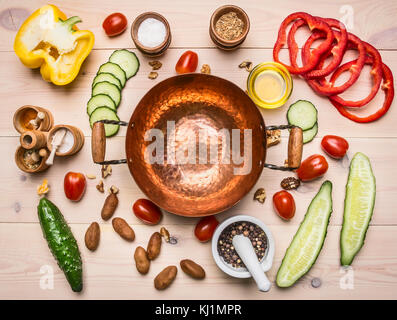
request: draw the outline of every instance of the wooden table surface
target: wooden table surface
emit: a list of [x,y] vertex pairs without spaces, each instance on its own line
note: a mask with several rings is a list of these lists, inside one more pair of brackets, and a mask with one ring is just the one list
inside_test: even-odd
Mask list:
[[[347,163],[328,158],[330,167],[324,179],[307,184],[303,191],[293,192],[297,208],[295,217],[289,222],[282,221],[273,211],[271,197],[278,190],[281,179],[289,174],[265,169],[253,190],[233,208],[217,216],[220,221],[237,214],[246,214],[261,218],[270,228],[277,242],[274,263],[268,275],[273,283],[282,258],[306,211],[308,205],[325,178],[334,182],[333,200],[334,208],[323,249],[314,267],[292,288],[281,290],[274,285],[269,293],[259,293],[253,281],[230,278],[217,268],[211,254],[210,243],[202,244],[195,239],[193,232],[197,219],[184,218],[165,213],[161,223],[179,240],[176,245],[164,244],[160,257],[153,262],[148,275],[142,276],[135,270],[132,253],[139,244],[145,247],[150,234],[160,228],[143,225],[133,214],[131,208],[135,200],[143,196],[124,165],[113,166],[113,175],[105,180],[106,189],[113,184],[120,188],[120,203],[116,215],[124,218],[133,226],[137,239],[132,243],[125,242],[114,232],[110,222],[101,221],[100,212],[105,196],[95,189],[97,181],[89,179],[86,194],[81,202],[73,203],[64,198],[63,179],[66,172],[75,171],[100,176],[100,168],[92,163],[90,152],[90,130],[86,113],[86,103],[90,96],[91,83],[99,65],[105,62],[114,49],[128,48],[136,52],[141,62],[139,73],[127,83],[118,113],[121,119],[128,120],[139,100],[156,83],[175,74],[174,66],[182,52],[191,48],[199,54],[199,65],[206,63],[211,66],[212,74],[226,78],[245,89],[246,71],[237,67],[245,58],[256,63],[272,60],[272,50],[280,23],[290,12],[299,11],[341,19],[348,11],[354,15],[349,30],[378,48],[385,63],[397,73],[397,2],[393,0],[350,0],[346,8],[346,1],[327,0],[289,1],[232,1],[245,9],[251,19],[251,30],[241,49],[228,54],[215,48],[208,35],[209,20],[213,11],[226,1],[211,0],[191,1],[182,0],[110,1],[51,1],[69,16],[78,15],[83,21],[78,28],[92,30],[96,37],[94,49],[83,65],[80,74],[72,84],[64,87],[57,87],[42,80],[39,71],[25,68],[12,50],[17,29],[28,15],[48,1],[10,1],[0,0],[0,59],[2,67],[0,94],[3,115],[0,119],[0,144],[3,149],[2,167],[0,181],[0,299],[312,299],[388,299],[397,298],[397,183],[397,129],[396,125],[397,107],[395,101],[388,114],[377,122],[366,124],[354,123],[340,116],[327,99],[317,96],[302,79],[294,78],[294,91],[287,105],[299,99],[311,100],[319,110],[319,135],[304,147],[304,157],[320,152],[320,139],[327,134],[338,134],[348,139],[350,146],[349,157],[359,150],[370,157],[377,182],[377,195],[374,213],[364,246],[353,263],[354,288],[346,289],[342,284],[345,274],[339,264],[339,237],[343,213],[343,203],[348,170]],[[12,124],[13,111],[26,103],[47,108],[54,114],[56,124],[72,124],[82,129],[86,137],[84,148],[74,158],[56,159],[54,167],[40,174],[31,175],[21,172],[14,163],[14,153],[19,143],[19,137]],[[49,198],[59,206],[77,239],[84,263],[84,291],[79,294],[73,293],[48,249],[38,223],[36,187],[44,178],[48,178],[51,188]],[[115,38],[108,38],[102,29],[102,20],[116,10],[128,16],[129,25],[138,14],[151,10],[163,14],[170,23],[173,37],[171,47],[160,59],[163,65],[156,80],[148,80],[148,59],[135,50],[129,31]],[[194,281],[180,271],[171,288],[161,292],[153,288],[153,277],[167,265],[178,264],[181,258],[190,258],[202,264],[208,274],[204,281]],[[96,252],[89,252],[84,245],[84,232],[93,220],[101,224],[101,244]],[[108,158],[123,158],[125,129],[121,129],[118,136],[108,141]],[[346,97],[364,97],[370,88],[369,67]],[[267,162],[283,164],[286,155],[286,136],[282,143],[269,149]],[[273,111],[260,110],[267,124],[285,124],[286,106]],[[54,289],[40,289],[41,271],[46,265],[54,268]],[[265,187],[268,197],[264,205],[252,201],[254,190]],[[380,93],[366,110],[375,110],[384,100]],[[313,288],[310,281],[316,277],[321,279],[321,287]],[[301,31],[300,40],[306,35]]]

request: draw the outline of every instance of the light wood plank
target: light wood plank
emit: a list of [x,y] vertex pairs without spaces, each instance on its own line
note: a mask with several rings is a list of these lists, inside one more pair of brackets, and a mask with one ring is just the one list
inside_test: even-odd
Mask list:
[[[92,81],[100,65],[106,61],[113,50],[96,50],[89,57],[83,66],[80,74],[72,84],[64,87],[58,87],[43,81],[38,70],[31,70],[23,66],[13,52],[0,52],[0,59],[3,63],[4,74],[12,75],[13,81],[5,81],[0,88],[0,95],[2,99],[2,111],[10,116],[0,118],[0,136],[18,135],[12,125],[11,117],[17,108],[26,104],[32,104],[47,108],[53,113],[56,124],[63,123],[70,123],[82,129],[86,135],[90,135],[88,117],[85,112],[86,104],[90,97]],[[282,124],[286,123],[285,113],[289,105],[299,99],[304,99],[312,101],[319,111],[319,119],[320,133],[330,133],[341,132],[346,137],[359,137],[363,135],[370,137],[397,137],[395,122],[397,111],[395,100],[387,115],[375,122],[367,124],[361,124],[355,123],[341,116],[334,108],[327,98],[321,97],[314,93],[304,80],[295,77],[293,93],[285,106],[274,110],[260,109],[267,125]],[[159,77],[154,81],[147,78],[151,68],[148,64],[149,60],[138,53],[141,64],[140,70],[136,76],[128,81],[122,92],[122,100],[118,110],[119,117],[123,120],[129,120],[133,111],[140,100],[149,89],[160,81],[175,75],[174,65],[184,50],[180,49],[169,50],[165,56],[160,59],[163,63],[163,67],[159,71]],[[247,72],[237,67],[243,60],[250,59],[254,64],[272,60],[271,50],[265,49],[252,50],[248,49],[239,50],[233,53],[225,53],[216,49],[199,49],[199,64],[209,63],[213,74],[230,80],[245,90]],[[351,94],[346,93],[343,97],[355,99],[365,97],[370,90],[371,81],[367,68],[358,82],[352,87]],[[366,114],[380,107],[383,102],[384,94],[381,90],[376,98],[362,112]],[[397,64],[397,52],[384,51],[382,55],[384,61],[393,69]],[[125,136],[125,128],[118,135]]]
[[[96,252],[89,252],[84,246],[84,235],[87,225],[83,224],[72,225],[72,229],[79,243],[84,263],[84,291],[80,294],[73,293],[55,262],[49,251],[38,224],[4,224],[0,225],[0,241],[2,252],[0,259],[0,298],[5,299],[181,299],[268,299],[392,299],[396,297],[397,277],[397,253],[394,245],[397,239],[397,227],[371,227],[368,233],[365,245],[353,263],[354,281],[354,290],[341,290],[339,283],[344,274],[340,271],[339,260],[339,227],[329,227],[327,237],[321,253],[313,269],[293,287],[288,289],[279,289],[274,285],[269,293],[260,293],[252,280],[235,279],[228,276],[218,269],[211,256],[210,244],[200,244],[193,236],[190,229],[182,225],[166,227],[178,238],[178,245],[164,244],[159,258],[153,261],[148,275],[142,276],[136,271],[133,260],[133,253],[137,245],[145,246],[149,237],[159,227],[135,226],[136,238],[133,244],[122,240],[112,229],[110,223],[101,224],[101,242]],[[282,258],[297,227],[290,225],[270,227],[276,242],[276,251],[273,267],[268,273],[269,279],[273,282]],[[176,280],[167,290],[160,292],[153,288],[153,277],[167,265],[177,265],[179,270]],[[184,258],[190,258],[201,264],[208,274],[204,282],[191,279],[180,270],[179,261]],[[40,290],[40,268],[44,265],[52,266],[55,274],[53,290]],[[312,277],[319,277],[322,282],[321,287],[316,289],[311,286]],[[193,247],[194,251],[186,250]]]
[[[276,40],[278,29],[281,22],[290,12],[304,11],[316,16],[325,16],[339,19],[343,19],[346,14],[344,7],[348,6],[353,14],[353,24],[349,30],[366,41],[373,43],[377,48],[392,49],[397,49],[397,41],[394,36],[397,27],[395,20],[397,9],[397,2],[388,0],[354,0],[347,3],[343,0],[333,1],[329,0],[287,1],[278,1],[277,5],[251,0],[239,0],[232,2],[242,7],[250,17],[251,25],[251,30],[243,46],[272,48]],[[78,15],[84,20],[78,28],[91,30],[95,35],[96,39],[95,48],[111,48],[134,47],[128,29],[123,35],[109,39],[105,34],[102,28],[102,22],[108,14],[117,11],[124,13],[129,21],[129,27],[138,14],[148,11],[157,11],[167,18],[171,26],[172,38],[171,47],[214,47],[208,33],[209,22],[212,12],[218,7],[226,3],[220,0],[204,0],[197,2],[191,2],[187,5],[186,1],[180,0],[174,0],[166,5],[163,0],[133,1],[120,0],[112,1],[110,9],[108,3],[101,3],[95,0],[84,1],[70,0],[66,2],[61,0],[51,1],[69,16]],[[4,0],[0,2],[1,25],[4,34],[3,40],[0,44],[0,51],[10,51],[18,28],[28,15],[41,6],[48,3],[43,0],[36,0],[26,1],[20,0],[9,2]]]
[[[36,209],[38,199],[36,192],[36,188],[41,182],[43,178],[49,179],[51,189],[49,198],[55,202],[65,214],[70,222],[88,223],[100,218],[100,212],[105,196],[97,191],[95,187],[97,181],[87,180],[87,190],[83,199],[78,203],[71,202],[65,197],[63,189],[63,180],[66,172],[73,171],[96,174],[100,179],[100,166],[93,164],[90,153],[90,139],[86,139],[85,145],[82,151],[77,155],[68,159],[55,158],[55,165],[46,172],[33,175],[25,175],[14,165],[12,156],[3,160],[6,165],[0,187],[0,222],[37,222]],[[342,162],[327,157],[330,168],[323,179],[304,184],[299,191],[292,191],[296,201],[296,217],[291,221],[285,224],[274,212],[272,205],[272,197],[274,193],[280,190],[280,183],[283,178],[293,174],[268,169],[264,169],[256,185],[247,196],[242,199],[235,207],[219,215],[220,221],[234,214],[247,214],[255,216],[269,224],[274,225],[299,224],[303,217],[310,202],[324,179],[328,179],[333,182],[334,213],[331,222],[332,226],[342,224],[344,194],[348,171],[348,161]],[[397,217],[394,209],[397,196],[397,173],[395,169],[395,151],[397,147],[397,139],[379,139],[355,138],[349,139],[350,147],[349,156],[352,157],[355,152],[360,151],[368,155],[371,159],[377,182],[377,198],[372,224],[377,225],[392,224],[397,226]],[[113,165],[113,175],[105,180],[106,189],[113,184],[120,188],[118,213],[123,215],[131,224],[140,224],[139,220],[134,216],[131,209],[135,200],[144,196],[133,180],[126,165]],[[281,165],[286,157],[287,139],[283,138],[282,144],[269,148],[267,162]],[[124,157],[124,142],[122,137],[109,140],[107,159],[118,159]],[[173,224],[194,225],[198,219],[192,219],[179,217],[165,213],[163,223]],[[304,158],[315,153],[320,153],[320,138],[316,139],[304,147]],[[268,197],[264,205],[252,200],[254,192],[258,187],[265,187]],[[0,138],[0,142],[6,149],[8,154],[12,155],[18,140],[14,138]],[[16,214],[14,206],[18,203],[21,207],[21,211]]]

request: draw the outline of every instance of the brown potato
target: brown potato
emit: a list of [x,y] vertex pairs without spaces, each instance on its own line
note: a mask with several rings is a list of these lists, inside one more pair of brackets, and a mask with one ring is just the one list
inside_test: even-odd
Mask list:
[[147,248],[147,255],[149,260],[154,260],[160,253],[161,246],[162,242],[161,235],[159,232],[154,232],[156,233],[153,233],[149,241]]
[[180,265],[182,270],[188,275],[196,279],[204,279],[206,274],[205,275],[205,270],[198,264],[193,261],[188,259],[185,259],[180,261]]
[[118,198],[116,194],[114,193],[110,193],[112,194],[109,194],[105,201],[102,209],[101,214],[102,219],[106,221],[110,219],[113,215],[118,205]]
[[154,280],[154,285],[157,290],[162,290],[167,288],[174,280],[177,274],[177,267],[175,266],[168,266],[159,273]]
[[124,219],[117,217],[112,220],[112,224],[115,231],[124,239],[128,241],[133,241],[135,238],[135,234],[133,230]]
[[134,256],[136,267],[139,273],[143,274],[147,274],[149,270],[150,266],[150,261],[147,256],[147,254],[144,248],[140,246],[138,246],[135,251]]
[[94,251],[96,250],[99,244],[100,238],[100,228],[98,223],[97,222],[93,222],[88,228],[85,235],[85,242],[86,246],[89,250]]

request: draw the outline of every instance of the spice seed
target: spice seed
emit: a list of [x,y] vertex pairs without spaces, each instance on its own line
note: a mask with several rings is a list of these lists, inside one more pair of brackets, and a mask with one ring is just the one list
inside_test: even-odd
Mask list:
[[243,21],[237,16],[236,12],[232,11],[222,15],[217,21],[215,25],[215,30],[218,35],[222,38],[228,40],[234,40],[241,36],[243,32],[245,26]]

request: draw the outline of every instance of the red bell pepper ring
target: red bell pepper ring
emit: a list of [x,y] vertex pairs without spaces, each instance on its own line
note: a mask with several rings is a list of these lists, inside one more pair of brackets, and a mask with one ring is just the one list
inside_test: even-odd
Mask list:
[[[354,107],[356,108],[361,107],[369,103],[376,95],[379,90],[382,80],[382,60],[380,54],[378,50],[368,43],[364,42],[367,54],[373,59],[366,59],[366,64],[372,65],[371,74],[373,78],[373,85],[370,94],[365,98],[358,101],[353,101],[345,100],[338,95],[330,96],[329,99],[338,103],[346,107]],[[348,62],[339,67],[333,74],[329,82],[333,85],[339,76],[344,72],[350,69],[353,62]]]
[[[367,116],[361,117],[353,114],[348,111],[345,106],[335,101],[330,100],[333,105],[334,105],[341,115],[355,122],[362,123],[366,123],[375,121],[382,117],[389,110],[393,100],[394,96],[394,81],[392,73],[389,67],[383,63],[382,64],[383,80],[383,84],[381,88],[385,91],[385,99],[382,107],[372,114]],[[373,63],[370,57],[367,57],[367,63]]]
[[[304,75],[304,79],[310,79],[324,77],[332,73],[340,64],[343,58],[346,49],[348,38],[348,34],[346,28],[343,23],[335,19],[329,18],[324,18],[316,17],[317,19],[321,19],[327,23],[331,28],[339,29],[340,33],[334,33],[335,41],[336,39],[337,44],[331,47],[331,49],[327,55],[332,55],[333,57],[330,63],[324,68],[315,69],[310,71]],[[304,54],[305,56],[304,61],[309,61],[310,53],[311,55],[310,49],[314,41],[321,38],[325,38],[324,32],[316,31],[308,38],[302,50],[302,58]],[[291,27],[288,36],[288,44],[295,38],[295,34],[297,30],[300,26],[304,24],[304,21],[298,19]],[[290,55],[291,64],[296,67],[296,52],[293,57],[291,53]]]
[[[320,19],[318,19],[305,12],[295,12],[286,17],[279,28],[278,37],[273,50],[273,57],[274,61],[282,64],[293,74],[303,74],[308,72],[315,68],[319,61],[322,54],[326,52],[330,49],[334,39],[333,32],[326,22]],[[322,31],[326,34],[326,38],[318,47],[313,50],[309,60],[301,67],[287,65],[280,61],[279,56],[280,49],[286,44],[287,35],[286,34],[286,29],[290,23],[291,23],[298,19],[302,19],[308,26],[310,30],[314,30],[314,29]],[[289,43],[289,53],[295,55],[298,51],[298,46],[294,38]]]
[[[319,94],[327,96],[336,95],[341,93],[345,91],[355,83],[358,79],[365,62],[366,58],[366,51],[364,43],[356,36],[348,32],[348,44],[347,49],[354,49],[358,50],[359,56],[351,66],[349,70],[351,73],[349,78],[346,82],[339,86],[335,86],[324,78],[314,79],[308,79],[307,81],[310,86],[313,90]],[[321,69],[329,55],[329,54],[321,57],[318,67]],[[303,51],[302,59],[304,63],[308,57],[306,55]],[[339,37],[341,36],[339,32],[334,30],[335,37]]]

